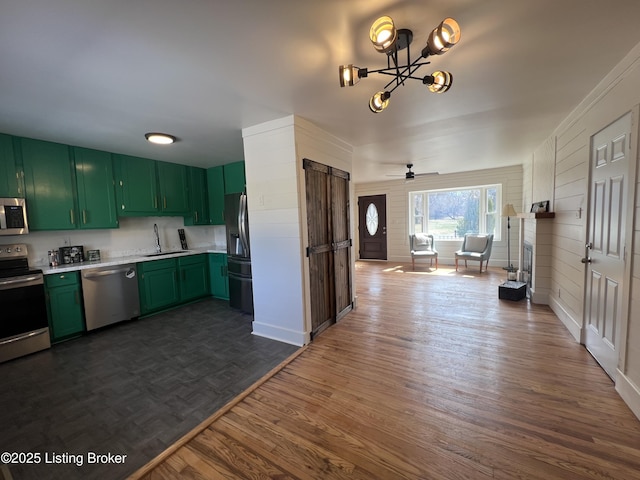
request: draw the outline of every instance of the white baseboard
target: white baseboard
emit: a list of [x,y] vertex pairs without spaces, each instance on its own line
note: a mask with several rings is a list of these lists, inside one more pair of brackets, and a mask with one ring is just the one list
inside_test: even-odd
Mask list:
[[640,388],[637,386],[619,370],[616,371],[617,375],[615,387],[620,396],[636,416],[640,420]]
[[310,343],[310,334],[305,332],[299,332],[290,330],[275,326],[257,322],[252,322],[253,329],[252,334],[259,336],[279,341],[297,346],[302,346]]
[[549,296],[549,305],[552,310],[565,326],[577,342],[581,343],[582,335],[582,324],[578,322],[557,302],[555,298]]

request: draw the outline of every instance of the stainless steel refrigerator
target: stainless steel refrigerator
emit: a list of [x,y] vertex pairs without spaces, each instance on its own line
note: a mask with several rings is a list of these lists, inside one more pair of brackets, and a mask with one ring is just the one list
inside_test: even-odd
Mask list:
[[249,229],[247,207],[247,195],[238,193],[225,195],[225,218],[227,242],[229,286],[230,306],[251,314],[253,313],[253,303],[250,248],[249,237]]

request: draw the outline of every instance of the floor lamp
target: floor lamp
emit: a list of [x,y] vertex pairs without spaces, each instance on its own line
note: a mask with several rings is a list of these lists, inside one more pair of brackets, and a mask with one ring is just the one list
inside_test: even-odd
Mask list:
[[510,260],[510,217],[513,216],[515,217],[517,215],[515,210],[513,204],[505,204],[503,208],[502,215],[503,217],[507,216],[507,236],[508,258],[508,266],[504,269],[508,271],[508,280],[516,279],[510,277],[515,276],[511,273],[516,271],[515,270]]

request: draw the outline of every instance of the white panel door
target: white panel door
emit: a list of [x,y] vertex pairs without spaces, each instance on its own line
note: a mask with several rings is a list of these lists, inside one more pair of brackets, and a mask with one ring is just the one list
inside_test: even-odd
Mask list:
[[586,299],[586,325],[585,344],[587,348],[611,378],[615,380],[619,349],[623,285],[625,266],[625,239],[627,196],[627,183],[630,149],[631,115],[630,112],[592,137],[591,148],[591,173],[589,231],[585,261],[587,266]]

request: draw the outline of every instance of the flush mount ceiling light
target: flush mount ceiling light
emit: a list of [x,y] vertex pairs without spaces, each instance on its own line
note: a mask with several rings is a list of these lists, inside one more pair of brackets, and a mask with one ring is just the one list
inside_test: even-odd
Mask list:
[[162,133],[154,132],[150,132],[145,134],[145,138],[150,142],[156,144],[167,145],[176,142],[176,137],[171,135]]
[[[370,28],[370,39],[376,51],[387,54],[387,68],[373,70],[357,67],[352,64],[339,66],[340,87],[353,86],[371,73],[377,73],[394,77],[382,90],[374,94],[369,103],[370,110],[375,113],[383,111],[388,105],[391,94],[398,86],[404,85],[406,80],[411,79],[422,81],[432,93],[443,93],[449,90],[452,84],[453,77],[451,73],[444,71],[436,71],[431,74],[421,77],[415,76],[415,72],[422,66],[431,62],[421,60],[432,55],[443,55],[460,40],[461,32],[458,23],[452,18],[446,18],[432,31],[428,38],[426,46],[422,49],[420,55],[411,62],[410,47],[413,37],[412,31],[408,29],[397,29],[391,17],[384,16],[377,19]],[[406,59],[403,63],[398,57],[401,50],[406,50]]]

